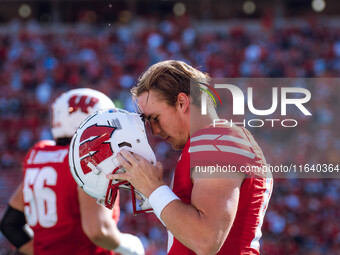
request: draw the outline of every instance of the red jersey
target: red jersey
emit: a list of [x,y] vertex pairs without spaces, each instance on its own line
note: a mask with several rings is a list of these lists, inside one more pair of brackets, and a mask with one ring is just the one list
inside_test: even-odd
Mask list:
[[[215,164],[235,166],[239,171],[241,166],[261,165],[266,164],[262,151],[247,129],[236,127],[219,127],[202,129],[195,133],[187,143],[184,148],[177,164],[173,181],[173,191],[184,203],[191,204],[191,193],[193,188],[193,184],[191,180],[190,169],[194,169],[195,166],[207,166]],[[262,223],[272,191],[273,183],[273,178],[245,178],[241,186],[238,206],[236,216],[227,238],[219,252],[216,254],[241,255],[248,255],[259,254],[259,240],[262,234],[261,229]],[[190,255],[195,253],[180,243],[169,231],[168,250],[169,255]],[[218,204],[214,210],[218,210]]]
[[[88,238],[82,230],[78,196],[77,185],[73,178],[69,168],[68,159],[68,152],[69,146],[56,146],[54,141],[42,141],[34,145],[27,154],[24,161],[24,177],[23,186],[24,212],[28,223],[34,233],[34,254],[63,255],[72,254],[91,255],[95,254],[108,255],[113,253],[94,245]],[[116,202],[113,211],[114,218],[117,223],[119,216],[119,206]]]

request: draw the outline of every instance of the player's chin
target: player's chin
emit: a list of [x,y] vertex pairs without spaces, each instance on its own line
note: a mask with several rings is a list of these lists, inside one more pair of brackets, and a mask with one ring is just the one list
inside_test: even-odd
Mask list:
[[184,148],[185,144],[180,143],[176,142],[178,143],[174,142],[170,142],[172,146],[173,149],[176,150],[182,150]]

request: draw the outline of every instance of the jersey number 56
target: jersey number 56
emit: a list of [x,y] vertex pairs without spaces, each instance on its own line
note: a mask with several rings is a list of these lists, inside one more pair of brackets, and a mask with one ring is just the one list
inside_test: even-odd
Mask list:
[[29,225],[34,227],[38,223],[43,227],[48,228],[54,226],[57,222],[56,196],[55,192],[51,188],[44,186],[47,185],[52,186],[56,185],[57,179],[57,174],[56,170],[51,167],[47,166],[40,169],[38,168],[28,168],[26,171],[23,187],[23,197],[25,204],[24,211]]

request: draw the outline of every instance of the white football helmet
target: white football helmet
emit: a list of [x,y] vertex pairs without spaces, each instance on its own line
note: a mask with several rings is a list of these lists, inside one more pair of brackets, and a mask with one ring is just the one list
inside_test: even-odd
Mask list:
[[99,110],[115,108],[115,106],[111,99],[104,94],[98,91],[92,89],[84,88],[74,89],[66,92],[59,96],[54,102],[52,106],[52,134],[55,139],[65,137],[72,137],[74,133],[77,129],[80,124],[85,120],[85,118]]
[[[111,109],[109,110],[99,111],[87,118],[79,127],[75,133],[70,144],[69,159],[70,168],[74,178],[80,187],[89,195],[97,199],[97,203],[111,209],[117,196],[118,188],[129,189],[131,192],[134,214],[152,211],[147,198],[139,192],[127,181],[110,180],[106,178],[106,174],[126,172],[125,170],[119,163],[117,159],[118,152],[123,148],[144,157],[153,164],[156,164],[156,160],[155,155],[148,142],[145,130],[144,123],[139,114],[129,112],[119,109]],[[136,197],[140,200],[140,205],[141,210],[137,208]]]

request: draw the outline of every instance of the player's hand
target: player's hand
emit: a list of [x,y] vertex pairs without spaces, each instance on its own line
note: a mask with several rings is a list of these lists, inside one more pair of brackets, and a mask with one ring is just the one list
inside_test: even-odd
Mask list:
[[122,255],[144,255],[145,253],[143,245],[140,239],[136,236],[126,233],[121,233],[120,236],[120,243],[119,245],[114,251],[121,254]]
[[140,192],[148,198],[152,192],[160,186],[164,185],[163,179],[163,168],[161,163],[159,162],[155,165],[152,164],[144,158],[136,154],[133,154],[126,150],[122,150],[118,153],[117,158],[120,164],[125,168],[126,172],[124,173],[108,174],[106,178],[113,179],[125,180],[129,182]]

